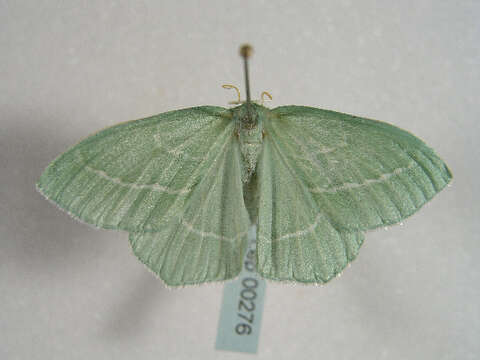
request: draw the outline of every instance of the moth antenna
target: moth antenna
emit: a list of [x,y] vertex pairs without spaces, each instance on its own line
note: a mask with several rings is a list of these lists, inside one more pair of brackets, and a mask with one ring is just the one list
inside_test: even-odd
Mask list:
[[261,104],[263,105],[265,100],[265,96],[268,97],[269,100],[272,100],[273,99],[270,93],[266,91],[263,91],[261,94]]
[[239,88],[233,85],[229,84],[225,84],[221,86],[225,89],[234,89],[236,91],[237,95],[237,101],[230,101],[229,104],[240,104],[241,102],[241,96]]

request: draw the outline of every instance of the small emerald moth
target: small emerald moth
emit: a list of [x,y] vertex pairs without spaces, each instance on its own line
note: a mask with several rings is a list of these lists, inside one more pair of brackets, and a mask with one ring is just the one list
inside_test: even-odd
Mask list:
[[203,106],[168,112],[110,127],[87,138],[61,155],[46,168],[37,185],[39,192],[75,217],[97,227],[127,231],[135,255],[167,284],[173,286],[224,280],[236,277],[242,268],[242,258],[246,248],[248,227],[257,224],[256,269],[263,278],[308,283],[325,283],[337,275],[357,256],[366,230],[397,223],[414,213],[450,182],[452,175],[443,161],[422,141],[410,133],[386,123],[327,110],[301,106],[283,106],[271,109],[251,101],[248,80],[248,59],[252,49],[247,45],[240,48],[245,67],[246,102],[232,108]]

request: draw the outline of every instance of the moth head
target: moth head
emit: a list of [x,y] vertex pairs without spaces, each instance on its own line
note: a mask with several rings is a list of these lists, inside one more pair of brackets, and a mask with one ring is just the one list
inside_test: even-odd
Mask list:
[[256,127],[258,123],[258,113],[253,111],[248,114],[246,114],[242,119],[242,127],[246,129],[252,129]]
[[250,104],[245,103],[233,109],[234,114],[234,118],[240,126],[238,127],[245,129],[252,129],[256,127],[258,123],[258,119],[259,115],[255,104],[250,103]]

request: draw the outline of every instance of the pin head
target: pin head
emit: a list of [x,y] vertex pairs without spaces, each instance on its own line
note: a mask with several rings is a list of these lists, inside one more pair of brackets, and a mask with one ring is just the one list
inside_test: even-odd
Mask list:
[[245,58],[249,58],[253,53],[253,48],[251,45],[247,44],[243,44],[240,48],[240,55]]

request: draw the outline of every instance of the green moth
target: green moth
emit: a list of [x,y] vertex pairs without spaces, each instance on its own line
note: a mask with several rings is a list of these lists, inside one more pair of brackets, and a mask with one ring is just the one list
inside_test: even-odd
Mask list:
[[101,131],[87,138],[60,156],[47,167],[37,185],[39,192],[75,217],[97,227],[127,231],[135,255],[167,284],[173,286],[231,279],[239,274],[247,242],[248,227],[254,223],[257,227],[257,272],[266,279],[295,281],[305,283],[325,283],[337,275],[357,256],[367,230],[397,223],[414,213],[450,182],[452,175],[443,161],[421,140],[409,133],[386,123],[326,110],[300,106],[285,106],[269,109],[250,100],[247,59],[251,50],[245,46],[240,50],[244,60],[247,95],[247,102],[230,109],[211,106],[193,107],[120,124]]

